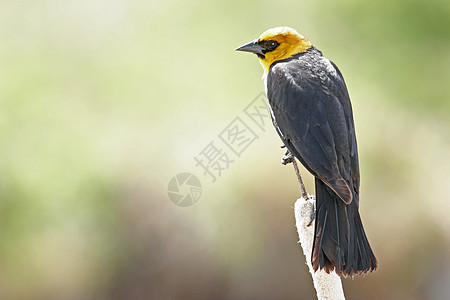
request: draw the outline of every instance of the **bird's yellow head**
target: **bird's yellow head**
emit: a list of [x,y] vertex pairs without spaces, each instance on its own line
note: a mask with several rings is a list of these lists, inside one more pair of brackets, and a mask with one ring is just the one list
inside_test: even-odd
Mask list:
[[275,62],[292,56],[299,53],[303,52],[312,47],[312,44],[295,30],[288,27],[276,27],[266,31],[257,39],[235,49],[237,51],[242,51],[251,52],[257,54],[266,74],[268,72],[271,65]]

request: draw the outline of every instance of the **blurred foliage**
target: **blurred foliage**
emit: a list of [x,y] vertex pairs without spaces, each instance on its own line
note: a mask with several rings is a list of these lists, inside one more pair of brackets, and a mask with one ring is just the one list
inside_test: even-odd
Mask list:
[[[286,25],[297,29],[339,66],[347,81],[353,104],[360,151],[362,180],[361,213],[370,240],[381,266],[376,273],[343,282],[348,299],[444,299],[450,292],[450,217],[450,159],[450,1],[329,1],[184,1],[0,1],[0,158],[0,299],[303,299],[314,298],[314,292],[297,239],[292,206],[299,193],[293,170],[280,165],[280,141],[271,127],[213,184],[195,165],[193,158],[263,90],[260,65],[252,55],[232,52],[234,48],[254,38],[268,28]],[[167,199],[167,182],[178,172],[196,173],[203,182],[203,197],[191,208],[178,208]],[[313,191],[313,179],[304,172],[309,192]]]

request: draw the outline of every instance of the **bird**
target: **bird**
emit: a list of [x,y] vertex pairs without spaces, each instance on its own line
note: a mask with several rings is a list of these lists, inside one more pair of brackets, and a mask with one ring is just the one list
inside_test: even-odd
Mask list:
[[294,156],[315,178],[316,203],[313,247],[311,261],[314,270],[324,270],[328,273],[334,271],[339,275],[344,277],[364,274],[373,271],[377,268],[377,261],[365,233],[359,212],[359,199],[360,177],[357,143],[352,108],[348,91],[342,73],[334,63],[323,56],[321,51],[314,47],[310,41],[290,27],[277,27],[265,31],[258,38],[235,49],[256,54],[264,70],[263,78],[273,125],[288,151],[282,159],[283,164],[291,162]]

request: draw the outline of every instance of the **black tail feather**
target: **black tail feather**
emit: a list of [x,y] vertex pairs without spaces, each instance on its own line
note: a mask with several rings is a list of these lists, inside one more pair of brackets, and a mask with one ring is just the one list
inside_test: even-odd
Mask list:
[[337,274],[347,276],[352,276],[356,274],[360,274],[375,270],[377,266],[377,262],[365,234],[358,210],[358,200],[355,196],[353,200],[350,204],[345,204],[328,186],[319,179],[316,178],[316,207],[315,234],[312,255],[312,263],[314,270],[323,269],[328,273],[334,270]]

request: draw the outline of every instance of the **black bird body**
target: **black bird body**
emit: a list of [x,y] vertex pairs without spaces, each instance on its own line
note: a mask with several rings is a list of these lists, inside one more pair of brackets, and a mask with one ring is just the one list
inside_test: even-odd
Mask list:
[[286,147],[315,177],[316,197],[315,234],[312,255],[312,265],[315,270],[324,269],[328,272],[334,269],[338,275],[350,276],[376,270],[377,262],[366,237],[359,214],[359,193],[360,179],[357,144],[352,109],[348,92],[342,75],[336,65],[327,59],[305,38],[289,27],[280,27],[267,30],[258,39],[236,49],[256,53],[265,71],[266,91],[274,125]]
[[344,80],[338,68],[321,54],[316,48],[312,47],[306,51],[276,62],[270,68],[267,77],[267,94],[275,128],[289,151],[302,163],[305,168],[315,176],[316,188],[316,220],[312,262],[315,269],[322,268],[331,272],[335,267],[338,274],[350,275],[376,269],[376,260],[365,235],[359,214],[359,187],[360,181],[357,145],[351,104]]

